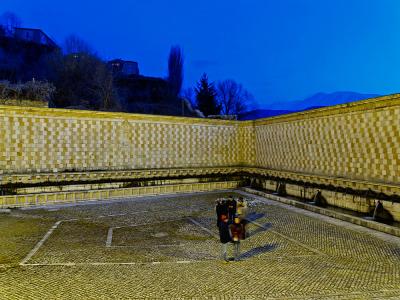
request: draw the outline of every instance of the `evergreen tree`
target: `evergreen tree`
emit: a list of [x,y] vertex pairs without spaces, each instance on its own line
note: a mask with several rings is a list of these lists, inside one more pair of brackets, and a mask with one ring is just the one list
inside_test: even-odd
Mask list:
[[221,106],[217,103],[216,96],[217,94],[213,83],[208,83],[208,78],[206,73],[204,73],[197,84],[196,93],[196,101],[197,107],[205,116],[214,115],[218,115],[221,110]]

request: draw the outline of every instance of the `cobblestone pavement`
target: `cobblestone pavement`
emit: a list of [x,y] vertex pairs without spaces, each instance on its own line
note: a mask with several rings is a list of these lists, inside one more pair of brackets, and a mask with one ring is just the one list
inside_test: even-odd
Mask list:
[[[50,207],[41,209],[16,210],[9,214],[0,214],[0,299],[339,299],[400,299],[400,239],[296,208],[255,196],[249,198],[251,222],[248,227],[250,237],[241,243],[241,261],[225,263],[219,259],[220,244],[215,236],[217,232],[213,201],[227,193],[206,193],[201,194],[177,196],[150,197],[114,202],[92,203],[87,205]],[[34,247],[44,236],[48,236],[39,247]],[[19,265],[29,255],[25,265]]]

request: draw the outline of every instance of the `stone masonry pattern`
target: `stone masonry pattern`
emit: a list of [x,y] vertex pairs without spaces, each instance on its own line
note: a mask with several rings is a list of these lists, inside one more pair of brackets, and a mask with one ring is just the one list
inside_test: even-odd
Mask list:
[[133,169],[168,168],[194,166],[205,166],[234,165],[240,160],[238,133],[238,125],[234,124],[221,125],[173,123],[171,122],[141,121],[118,119],[101,119],[94,116],[90,118],[74,117],[74,113],[67,117],[59,117],[55,111],[54,116],[43,116],[32,114],[27,115],[21,114],[10,115],[6,114],[1,117],[2,140],[5,146],[2,152],[1,168],[6,173],[28,173],[53,172],[77,170],[100,170]]
[[400,95],[394,95],[277,117],[245,122],[129,114],[0,106],[0,171],[3,175],[52,172],[152,169],[168,168],[253,166],[268,169],[389,184],[400,184]]
[[372,181],[380,181],[388,183],[399,183],[400,165],[400,107],[390,107],[379,110],[374,110],[319,117],[288,122],[277,122],[272,124],[256,126],[256,165],[271,169],[283,170],[322,175]]

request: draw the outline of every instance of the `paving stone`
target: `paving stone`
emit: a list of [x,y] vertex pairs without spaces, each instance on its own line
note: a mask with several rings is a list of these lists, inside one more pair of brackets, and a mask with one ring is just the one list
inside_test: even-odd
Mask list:
[[[250,215],[255,223],[249,223],[250,238],[242,242],[241,261],[225,263],[219,259],[220,243],[211,233],[217,233],[214,211],[214,199],[228,194],[211,193],[203,195],[157,198],[73,207],[60,207],[59,211],[33,210],[14,212],[10,215],[0,216],[0,221],[14,219],[28,224],[42,224],[39,231],[42,235],[26,231],[26,238],[34,241],[19,250],[27,252],[11,257],[9,263],[0,267],[0,299],[339,299],[400,299],[400,244],[398,239],[382,239],[366,231],[358,231],[356,226],[348,226],[342,222],[329,222],[320,216],[267,201],[250,200]],[[17,266],[18,262],[29,252],[55,221],[68,220],[60,224],[27,263],[40,265]],[[116,228],[110,248],[106,247],[107,234],[110,227]],[[12,245],[12,237],[8,235],[5,239]],[[189,217],[196,221],[201,227],[190,221]]]

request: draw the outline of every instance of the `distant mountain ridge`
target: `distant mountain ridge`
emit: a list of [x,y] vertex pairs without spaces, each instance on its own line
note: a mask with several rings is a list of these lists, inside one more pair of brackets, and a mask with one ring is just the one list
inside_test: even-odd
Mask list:
[[276,110],[260,109],[256,109],[239,115],[238,118],[240,120],[251,120],[270,117],[286,114],[287,114],[295,112],[296,111],[286,110]]
[[351,102],[381,96],[378,94],[364,94],[355,92],[345,91],[339,91],[337,92],[329,93],[325,93],[321,92],[299,101],[284,102],[274,103],[270,105],[267,105],[266,109],[279,110],[289,110],[296,111],[305,109],[311,107],[319,107],[336,105]]
[[303,100],[298,101],[286,102],[275,103],[267,105],[266,109],[259,109],[250,111],[243,114],[239,115],[239,120],[252,120],[256,119],[276,116],[284,114],[294,113],[295,112],[318,108],[327,106],[331,106],[365,99],[377,97],[381,95],[375,94],[364,94],[353,92],[347,92],[339,91],[341,92],[325,93],[318,93],[311,96]]

